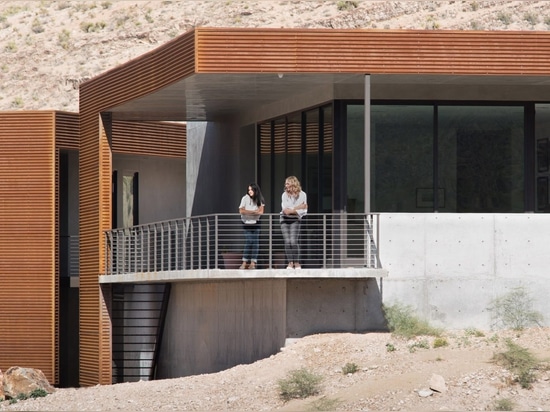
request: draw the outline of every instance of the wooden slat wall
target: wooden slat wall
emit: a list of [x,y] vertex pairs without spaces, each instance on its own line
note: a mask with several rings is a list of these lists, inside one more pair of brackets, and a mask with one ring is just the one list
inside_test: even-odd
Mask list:
[[157,49],[89,81],[80,86],[80,215],[80,375],[79,382],[81,386],[111,383],[111,347],[110,322],[104,298],[109,296],[109,291],[101,291],[98,282],[98,275],[104,271],[104,243],[103,232],[110,228],[111,204],[110,194],[112,166],[109,144],[100,115],[102,111],[137,97],[153,92],[193,73],[195,68],[194,44],[195,40],[194,33],[192,32],[177,38]]
[[64,112],[55,112],[55,131],[56,147],[59,149],[67,149],[78,150],[79,146],[79,117],[78,113]]
[[112,129],[113,133],[112,144],[112,149],[113,153],[142,155],[155,156],[172,157],[185,159],[186,153],[186,125],[182,123],[154,122],[143,122],[113,121]]
[[378,30],[268,29],[249,28],[198,28],[197,33],[197,73],[229,72],[238,73],[283,73],[287,72],[314,73],[335,73],[342,72],[380,74],[388,73],[411,74],[454,74],[547,75],[550,71],[550,34],[546,32],[483,31],[405,30],[382,31]]
[[56,298],[55,245],[55,145],[53,112],[0,112],[0,265],[2,316],[0,327],[0,370],[4,371],[11,366],[21,366],[37,368],[43,371],[50,383],[55,384],[58,376],[56,346],[57,335],[56,326]]

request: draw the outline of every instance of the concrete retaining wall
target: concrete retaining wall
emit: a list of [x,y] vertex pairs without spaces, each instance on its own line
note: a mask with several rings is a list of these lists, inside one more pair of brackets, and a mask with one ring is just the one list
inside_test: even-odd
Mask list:
[[[382,214],[380,221],[380,256],[383,267],[389,271],[388,277],[383,280],[383,302],[387,305],[398,303],[409,305],[432,324],[450,329],[474,327],[487,330],[491,325],[491,313],[487,310],[494,298],[502,296],[518,286],[524,287],[532,298],[533,309],[545,315],[550,312],[550,214],[440,214]],[[545,324],[550,326],[550,317],[546,316]]]

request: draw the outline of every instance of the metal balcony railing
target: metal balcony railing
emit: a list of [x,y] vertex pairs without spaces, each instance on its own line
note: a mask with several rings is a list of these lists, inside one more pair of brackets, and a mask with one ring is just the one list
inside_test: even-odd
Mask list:
[[[106,231],[106,275],[153,272],[210,269],[230,269],[239,267],[244,246],[244,234],[243,225],[239,214],[213,214],[165,221]],[[378,238],[379,218],[378,214],[343,213],[324,214],[310,213],[302,219],[300,236],[301,254],[300,263],[304,269],[357,267],[374,268],[381,268],[378,253]],[[264,214],[261,218],[260,246],[258,269],[284,269],[287,265],[278,214]]]

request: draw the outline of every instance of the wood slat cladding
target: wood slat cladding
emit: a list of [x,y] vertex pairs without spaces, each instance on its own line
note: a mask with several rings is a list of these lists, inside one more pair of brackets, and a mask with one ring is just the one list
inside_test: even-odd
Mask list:
[[110,228],[111,201],[110,197],[111,181],[111,154],[100,113],[108,111],[109,108],[158,90],[195,72],[195,64],[194,31],[174,39],[165,45],[84,83],[80,87],[80,119],[81,123],[80,158],[80,288],[80,385],[111,384],[111,347],[110,324],[102,292],[99,287],[98,276],[102,271],[104,263],[104,244],[103,231]]
[[56,385],[58,377],[56,366],[58,362],[57,345],[57,292],[56,270],[55,159],[54,112],[0,112],[0,219],[2,226],[0,233],[0,275],[2,279],[0,290],[0,301],[2,305],[2,313],[0,370],[5,370],[12,366],[23,366],[37,368],[43,371],[49,382]]
[[112,153],[130,154],[154,156],[173,157],[185,159],[186,153],[186,125],[182,123],[154,122],[143,122],[113,121],[112,128]]
[[230,28],[226,29],[198,28],[197,33],[197,71],[201,73],[252,73],[256,72],[281,73],[289,72],[312,73],[343,73],[398,74],[498,74],[547,75],[550,70],[550,36],[544,32],[485,31],[359,30],[286,29]]
[[63,112],[55,112],[55,133],[56,147],[60,149],[69,149],[78,150],[79,146],[79,116],[77,113]]

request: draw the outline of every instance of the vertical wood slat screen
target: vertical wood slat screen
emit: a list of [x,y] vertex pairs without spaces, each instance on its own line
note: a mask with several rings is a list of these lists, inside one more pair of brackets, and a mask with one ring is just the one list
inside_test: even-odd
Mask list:
[[0,232],[0,275],[2,279],[0,290],[0,301],[2,305],[2,324],[0,332],[0,371],[13,366],[24,366],[40,369],[52,384],[57,383],[58,376],[57,329],[57,293],[55,252],[56,244],[55,155],[54,112],[18,112],[0,112],[0,221],[2,225]]

